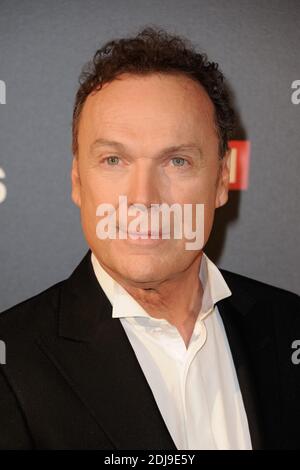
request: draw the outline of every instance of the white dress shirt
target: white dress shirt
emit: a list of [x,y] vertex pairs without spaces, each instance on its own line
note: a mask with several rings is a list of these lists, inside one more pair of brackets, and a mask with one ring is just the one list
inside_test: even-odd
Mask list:
[[108,274],[92,252],[91,259],[95,274],[104,292],[112,305],[112,317],[120,320],[133,349],[171,436],[178,450],[223,449],[252,449],[247,419],[232,357],[221,317],[215,304],[218,301],[232,294],[216,265],[203,252],[199,275],[203,290],[202,304],[188,348],[176,327],[164,319],[158,319],[150,316],[130,294]]

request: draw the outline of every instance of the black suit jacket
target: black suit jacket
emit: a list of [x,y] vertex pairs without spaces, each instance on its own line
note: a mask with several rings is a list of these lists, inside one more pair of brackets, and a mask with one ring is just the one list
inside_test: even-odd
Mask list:
[[[0,448],[5,449],[176,449],[134,352],[119,319],[112,319],[112,307],[96,279],[88,252],[70,277],[32,298],[0,314],[0,339],[6,342],[6,364],[0,366]],[[254,449],[300,449],[300,365],[293,364],[291,357],[294,351],[291,346],[293,341],[300,338],[300,298],[295,294],[228,271],[220,270],[233,294],[217,304],[224,323],[233,357],[244,402]]]

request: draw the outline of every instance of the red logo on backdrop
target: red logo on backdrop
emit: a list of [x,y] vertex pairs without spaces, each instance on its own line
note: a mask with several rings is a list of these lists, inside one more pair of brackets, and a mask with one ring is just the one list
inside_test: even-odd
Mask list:
[[244,140],[232,140],[228,142],[231,150],[230,165],[230,181],[229,190],[244,190],[248,189],[249,170],[250,152],[250,141]]

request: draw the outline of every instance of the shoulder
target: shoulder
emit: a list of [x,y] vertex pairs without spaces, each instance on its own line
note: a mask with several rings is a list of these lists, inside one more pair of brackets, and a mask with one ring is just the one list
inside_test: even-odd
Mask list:
[[0,313],[0,339],[5,339],[5,336],[12,337],[23,337],[34,334],[37,330],[44,329],[52,323],[56,316],[58,309],[60,297],[60,293],[65,281],[60,281],[34,296],[27,299],[19,303]]
[[258,301],[279,302],[286,302],[300,306],[300,296],[296,293],[287,289],[284,289],[265,282],[260,281],[256,279],[220,268],[219,268],[228,286],[233,293],[234,294],[238,294],[239,292],[246,293],[250,296]]
[[74,280],[76,281],[76,287],[75,291],[88,283],[87,277],[90,267],[90,251],[88,251],[84,257],[67,278],[54,284],[38,294],[23,301],[0,313],[0,339],[13,341],[17,346],[17,342],[24,343],[41,335],[57,335],[57,329],[59,326],[59,312],[62,306],[63,293],[67,293]]
[[225,270],[219,269],[233,295],[224,301],[227,301],[243,314],[240,317],[245,324],[246,329],[252,328],[254,335],[258,335],[258,329],[272,332],[281,340],[283,336],[290,339],[299,334],[300,330],[300,296],[293,292],[240,274]]

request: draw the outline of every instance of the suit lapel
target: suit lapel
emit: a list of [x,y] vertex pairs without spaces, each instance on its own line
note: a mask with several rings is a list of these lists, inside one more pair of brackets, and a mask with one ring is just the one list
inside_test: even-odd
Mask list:
[[59,335],[52,338],[41,338],[40,344],[96,420],[111,442],[118,449],[160,449],[176,449],[155,401],[154,397],[119,319],[112,319],[112,307],[97,281],[91,264],[89,251],[72,275],[63,285],[59,314]]
[[[217,306],[223,321],[236,370],[247,417],[253,450],[265,448],[266,442],[266,435],[263,416],[265,405],[264,400],[272,402],[273,416],[272,418],[276,428],[276,420],[280,428],[280,400],[277,392],[279,388],[278,379],[278,372],[276,368],[275,347],[269,334],[270,328],[265,328],[265,323],[262,319],[265,313],[263,305],[259,302],[242,287],[237,278],[227,271],[220,270],[232,292],[232,296],[218,302]],[[272,390],[272,397],[268,397],[268,388]]]

